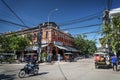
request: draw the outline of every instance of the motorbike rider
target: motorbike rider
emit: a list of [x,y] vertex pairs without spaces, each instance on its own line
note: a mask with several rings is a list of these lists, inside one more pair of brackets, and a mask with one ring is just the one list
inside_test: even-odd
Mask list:
[[37,75],[39,70],[39,65],[36,60],[34,61],[35,60],[31,60],[24,66],[25,67],[21,69],[18,75],[21,79],[22,78],[26,75],[24,74],[28,74],[29,76],[33,75]]
[[39,65],[37,59],[34,58],[30,60],[28,64],[28,65],[30,68],[30,72],[36,67],[38,67],[39,70]]
[[29,61],[27,65],[30,73],[32,74],[32,72],[34,68],[34,63],[33,65],[32,61]]

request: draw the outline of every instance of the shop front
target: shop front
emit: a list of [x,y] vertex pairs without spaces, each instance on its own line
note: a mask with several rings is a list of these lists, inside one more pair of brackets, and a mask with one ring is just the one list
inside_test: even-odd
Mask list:
[[59,53],[61,57],[61,61],[62,60],[70,59],[72,56],[75,57],[73,56],[77,54],[78,50],[76,50],[76,49],[69,46],[66,46],[54,44],[51,44],[49,45],[50,49],[49,54],[52,54],[53,58],[52,56],[52,60],[57,60],[58,56]]

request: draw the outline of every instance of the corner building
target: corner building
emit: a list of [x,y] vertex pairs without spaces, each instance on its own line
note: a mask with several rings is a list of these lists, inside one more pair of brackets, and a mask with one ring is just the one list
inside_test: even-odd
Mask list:
[[[69,33],[61,31],[59,28],[59,26],[58,26],[53,22],[44,22],[46,23],[42,23],[39,25],[41,28],[41,32],[42,36],[41,41],[41,53],[44,52],[46,52],[48,54],[52,54],[54,58],[53,60],[57,60],[57,54],[59,53],[61,55],[62,59],[65,59],[66,55],[65,53],[67,53],[65,52],[72,54],[77,55],[78,51],[78,50],[75,49],[73,44],[73,40],[74,40],[72,36]],[[37,55],[38,51],[38,42],[40,41],[39,38],[40,36],[39,31],[39,27],[34,27],[32,28],[28,28],[30,29],[21,30],[14,33],[16,33],[24,37],[25,36],[29,37],[30,41],[31,39],[30,45],[32,46],[30,46],[25,49],[25,53],[20,55],[25,57],[23,58],[25,58],[26,55],[33,55],[31,56]],[[66,54],[68,55],[70,54]],[[28,53],[30,54],[27,54]]]
[[64,60],[66,55],[64,53],[68,52],[74,54],[79,51],[75,49],[73,43],[74,38],[73,40],[73,38],[69,33],[61,31],[59,28],[59,26],[58,26],[53,22],[49,22],[49,26],[48,23],[47,22],[43,24],[40,24],[41,27],[42,25],[42,45],[44,45],[46,46],[42,48],[42,51],[46,51],[48,54],[52,54],[53,55],[55,60],[57,59],[57,54],[59,53]]

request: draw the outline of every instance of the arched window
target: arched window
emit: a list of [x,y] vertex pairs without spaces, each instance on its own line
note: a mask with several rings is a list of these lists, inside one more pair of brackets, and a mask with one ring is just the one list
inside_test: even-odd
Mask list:
[[46,38],[47,40],[49,36],[48,35],[48,31],[46,31]]
[[55,37],[56,33],[57,32],[53,31],[53,40],[55,40],[55,39],[56,35]]

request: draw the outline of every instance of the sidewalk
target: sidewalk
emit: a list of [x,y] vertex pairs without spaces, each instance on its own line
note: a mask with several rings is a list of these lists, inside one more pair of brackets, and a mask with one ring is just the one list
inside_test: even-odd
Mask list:
[[47,62],[38,64],[41,65],[55,65],[59,63],[60,64],[69,64],[71,62],[59,61],[61,62],[56,61],[49,63]]
[[[23,63],[12,63],[8,64],[10,63],[6,63],[0,64],[1,65],[24,65],[28,63],[25,62],[21,62]],[[58,64],[58,61],[53,61],[50,63],[46,62],[38,64],[41,65],[54,65]],[[62,61],[60,61],[59,64],[68,64],[72,62],[66,61],[68,62]],[[79,58],[74,61],[75,62],[83,60],[83,58]]]

